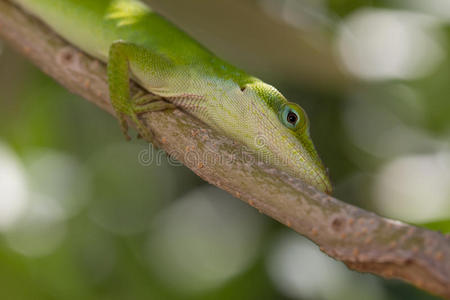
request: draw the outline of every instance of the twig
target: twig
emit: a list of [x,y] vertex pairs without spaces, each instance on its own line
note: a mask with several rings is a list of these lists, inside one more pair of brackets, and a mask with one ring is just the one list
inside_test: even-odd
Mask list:
[[[233,141],[216,133],[194,118],[179,110],[170,112],[150,113],[142,117],[149,129],[154,132],[157,145],[183,163],[204,180],[225,190],[256,208],[261,212],[279,221],[318,244],[321,250],[355,270],[368,272],[389,278],[399,278],[427,291],[450,299],[450,237],[442,234],[384,218],[345,203],[319,192],[297,180],[275,169],[258,162],[248,161],[249,156]],[[84,97],[108,112],[114,114],[109,102],[105,65],[81,52],[60,38],[47,27],[6,0],[0,0],[0,36],[45,72],[73,92]],[[140,88],[134,86],[135,92]]]

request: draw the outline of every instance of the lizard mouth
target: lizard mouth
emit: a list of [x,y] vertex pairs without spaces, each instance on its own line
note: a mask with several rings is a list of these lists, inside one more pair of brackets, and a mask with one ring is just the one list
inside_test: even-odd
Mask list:
[[324,188],[322,191],[327,194],[330,195],[332,194],[333,189],[330,181],[327,174],[325,173],[319,173],[317,172],[316,178],[318,179],[320,186],[323,186]]
[[[292,154],[295,156],[289,159],[290,163],[286,166],[295,177],[299,177],[306,183],[327,194],[331,195],[333,189],[327,172],[317,154],[314,151],[313,155],[304,155],[305,151],[298,150],[294,150]],[[291,168],[294,166],[295,170]],[[300,147],[304,150],[302,146]]]

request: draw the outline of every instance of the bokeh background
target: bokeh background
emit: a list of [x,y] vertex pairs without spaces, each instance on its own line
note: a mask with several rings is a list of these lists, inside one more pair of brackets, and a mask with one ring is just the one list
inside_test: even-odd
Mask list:
[[[354,272],[320,252],[314,244],[218,189],[207,185],[186,168],[169,163],[163,154],[155,152],[161,163],[146,164],[139,160],[141,151],[148,151],[148,145],[139,140],[125,141],[115,119],[86,101],[69,93],[0,41],[0,299],[247,299],[437,299],[404,283]],[[289,99],[302,105],[309,114],[313,139],[332,176],[337,198],[389,217],[416,224],[432,223],[435,229],[448,232],[450,212],[450,0],[191,0],[152,0],[153,7],[222,57],[279,88]]]

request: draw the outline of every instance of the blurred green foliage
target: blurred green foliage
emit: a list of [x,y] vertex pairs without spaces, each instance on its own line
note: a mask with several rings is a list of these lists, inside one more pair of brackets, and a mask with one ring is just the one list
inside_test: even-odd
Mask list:
[[[237,200],[205,184],[185,167],[175,166],[161,153],[153,152],[154,157],[162,157],[161,162],[148,165],[139,160],[142,151],[151,151],[143,141],[125,142],[115,119],[77,96],[72,95],[2,44],[0,61],[0,198],[0,224],[0,299],[363,299],[434,299],[434,297],[403,283],[359,274],[328,258],[309,242]],[[429,228],[447,232],[450,215],[450,100],[450,19],[411,6],[405,1],[309,1],[305,0],[261,1],[155,1],[150,1],[156,8],[222,56],[278,87],[291,100],[300,103],[309,114],[313,139],[334,181],[338,198],[391,217],[414,223],[427,223]],[[403,20],[399,12],[421,13],[435,19],[431,31],[423,29],[437,46],[435,62],[419,75],[408,77],[414,72],[384,78],[370,79],[343,63],[345,54],[337,50],[341,35],[352,30],[352,18],[363,25],[366,19],[390,16]],[[385,57],[395,67],[395,47],[392,56]]]
[[445,220],[441,221],[437,221],[423,224],[420,224],[420,225],[429,229],[439,231],[443,233],[450,233],[450,220]]

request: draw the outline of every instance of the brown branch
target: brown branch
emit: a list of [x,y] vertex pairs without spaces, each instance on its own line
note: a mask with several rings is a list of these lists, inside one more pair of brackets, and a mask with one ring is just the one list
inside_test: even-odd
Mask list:
[[[244,151],[244,155],[236,155],[241,147],[230,140],[209,129],[205,125],[180,110],[169,112],[144,114],[143,119],[156,136],[156,143],[172,156],[182,162],[200,177],[238,197],[265,214],[284,224],[318,244],[321,250],[355,270],[373,273],[388,278],[398,278],[440,296],[450,298],[450,236],[427,230],[384,218],[345,203],[319,192],[275,169],[256,162],[248,161],[249,156]],[[73,92],[82,96],[110,113],[114,113],[109,103],[105,65],[79,51],[60,38],[44,25],[33,17],[29,16],[6,0],[0,0],[0,36],[44,71]],[[226,160],[219,163],[213,159],[222,158]]]

